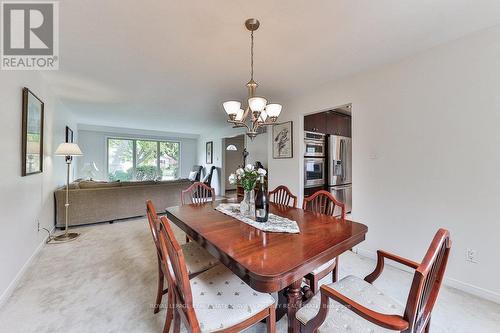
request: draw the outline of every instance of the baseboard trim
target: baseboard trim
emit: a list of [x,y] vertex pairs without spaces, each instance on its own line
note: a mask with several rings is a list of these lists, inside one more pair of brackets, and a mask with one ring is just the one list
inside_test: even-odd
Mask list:
[[[42,249],[46,244],[46,242],[49,236],[45,236],[43,240],[37,247],[32,254],[24,264],[18,272],[15,277],[0,297],[0,307],[1,309],[13,293],[29,266],[38,255]],[[51,234],[55,231],[55,226],[50,233]]]
[[[456,279],[450,278],[445,278],[443,282],[445,286],[456,289],[480,298],[491,301],[495,303],[500,304],[500,294],[494,292]],[[372,259],[376,259],[377,257],[376,252],[375,252],[357,247],[352,249],[354,252],[364,257]],[[412,273],[414,271],[412,269],[400,264],[387,260],[386,264],[392,267],[408,272]]]
[[484,299],[491,301],[495,303],[500,304],[500,294],[470,284],[451,278],[445,278],[444,283],[447,286],[470,294],[478,297]]

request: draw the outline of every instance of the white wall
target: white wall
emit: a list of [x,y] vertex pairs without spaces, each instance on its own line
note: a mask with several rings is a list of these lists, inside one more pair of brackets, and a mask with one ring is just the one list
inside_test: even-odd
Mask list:
[[[302,133],[303,114],[353,102],[353,219],[369,226],[368,238],[359,248],[367,253],[383,248],[417,260],[421,259],[435,231],[440,227],[449,228],[453,239],[452,253],[447,273],[448,282],[463,289],[500,301],[500,286],[497,278],[500,273],[498,262],[500,226],[499,221],[500,175],[500,27],[498,26],[430,50],[395,64],[326,85],[285,103],[281,121],[294,120],[294,160],[274,160],[270,157],[270,188],[282,183],[301,195]],[[479,263],[475,264],[465,261],[466,248],[477,250]]]
[[78,176],[82,177],[86,176],[80,172],[85,164],[89,162],[95,162],[99,170],[96,179],[107,180],[107,155],[107,137],[142,138],[177,141],[181,143],[180,178],[187,178],[191,169],[198,161],[198,135],[187,135],[178,133],[174,133],[144,130],[121,128],[93,126],[78,124],[78,130],[79,144],[85,155],[78,160]]
[[[75,129],[74,116],[61,104],[54,97],[38,72],[28,71],[0,71],[0,111],[2,118],[0,125],[0,149],[4,161],[0,165],[0,173],[2,177],[0,189],[0,209],[1,213],[0,224],[0,261],[1,265],[0,274],[0,304],[12,292],[18,277],[30,259],[43,242],[47,235],[45,231],[38,232],[37,223],[43,228],[52,230],[54,226],[54,214],[53,191],[56,187],[65,183],[66,172],[64,158],[52,155],[58,144],[64,141],[65,129],[66,124]],[[21,147],[22,87],[28,87],[45,103],[44,148],[44,173],[21,177]]]

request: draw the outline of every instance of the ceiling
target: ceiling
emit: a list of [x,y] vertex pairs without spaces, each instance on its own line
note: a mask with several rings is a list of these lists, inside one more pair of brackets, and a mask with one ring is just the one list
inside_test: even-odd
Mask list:
[[500,23],[500,0],[384,0],[248,1],[236,0],[226,1],[92,0],[80,1],[60,1],[60,70],[43,74],[65,105],[74,111],[81,123],[188,133],[201,133],[227,127],[221,102],[231,99],[245,100],[246,94],[245,84],[249,79],[249,35],[244,26],[245,18],[256,17],[262,22],[260,28],[255,34],[255,79],[260,85],[258,93],[273,102],[280,102],[330,81],[394,61],[472,32]]

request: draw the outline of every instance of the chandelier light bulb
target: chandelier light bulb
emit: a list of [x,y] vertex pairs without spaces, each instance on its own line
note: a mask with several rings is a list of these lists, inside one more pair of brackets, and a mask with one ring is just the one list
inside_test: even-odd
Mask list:
[[254,112],[259,112],[263,111],[267,103],[267,101],[265,98],[259,97],[253,97],[249,99],[248,102],[250,109]]
[[228,101],[223,103],[223,106],[226,113],[231,116],[232,115],[236,115],[241,106],[241,103],[237,101]]

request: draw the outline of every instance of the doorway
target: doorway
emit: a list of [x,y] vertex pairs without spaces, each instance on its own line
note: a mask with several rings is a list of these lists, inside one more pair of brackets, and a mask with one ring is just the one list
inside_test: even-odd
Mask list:
[[244,165],[245,134],[242,134],[237,136],[223,139],[223,147],[224,163],[223,167],[224,181],[224,195],[227,196],[236,195],[236,185],[229,183],[228,178],[230,174],[235,172],[237,168]]
[[346,104],[341,106],[304,115],[303,123],[304,135],[304,146],[303,165],[304,175],[303,192],[305,198],[320,190],[325,190],[329,192],[339,201],[345,204],[347,213],[351,212],[352,202],[352,104]]

